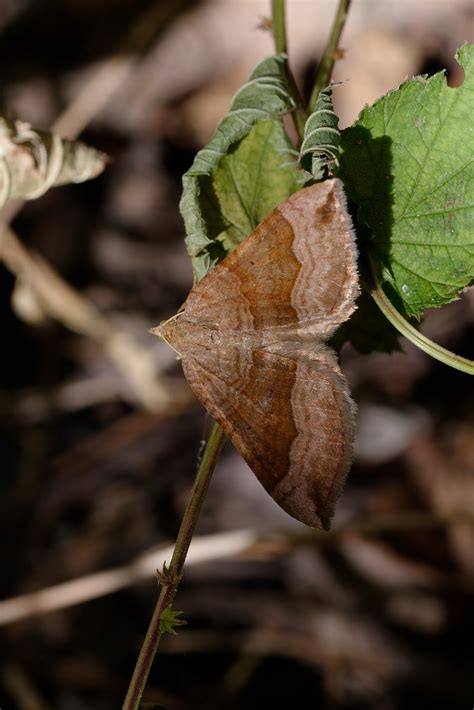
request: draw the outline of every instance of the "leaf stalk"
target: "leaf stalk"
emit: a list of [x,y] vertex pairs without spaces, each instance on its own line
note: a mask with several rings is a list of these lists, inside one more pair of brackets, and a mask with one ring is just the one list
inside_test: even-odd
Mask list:
[[402,335],[424,352],[441,362],[453,368],[468,374],[474,375],[474,362],[468,359],[455,354],[439,345],[422,334],[405,319],[393,305],[383,290],[382,284],[372,264],[371,273],[373,284],[370,288],[370,292],[373,299],[384,315],[397,330]]

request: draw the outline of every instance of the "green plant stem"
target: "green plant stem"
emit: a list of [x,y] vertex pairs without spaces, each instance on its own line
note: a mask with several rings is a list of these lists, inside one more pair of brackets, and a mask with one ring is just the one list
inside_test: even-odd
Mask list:
[[309,103],[309,113],[312,113],[321,90],[326,87],[329,83],[335,60],[335,52],[338,46],[339,40],[344,27],[351,2],[351,0],[339,0],[338,6],[328,42],[324,51],[317,73],[313,87]]
[[163,633],[160,627],[160,620],[162,612],[172,604],[182,575],[185,561],[199,515],[221,447],[224,441],[224,433],[220,426],[215,423],[212,429],[200,463],[188,504],[186,508],[176,542],[169,568],[163,571],[161,591],[140,652],[123,706],[123,710],[138,710],[153,661]]
[[[286,28],[285,5],[285,0],[272,0],[272,28],[276,52],[286,54],[288,50]],[[303,102],[294,77],[288,65],[287,68],[287,76],[291,92],[296,102],[296,106],[292,113],[292,118],[300,144],[303,139],[304,133],[304,127],[306,119],[306,114],[303,106]]]
[[407,321],[396,309],[388,298],[383,289],[380,280],[377,276],[374,268],[372,268],[372,276],[374,283],[370,290],[372,297],[377,305],[390,323],[404,336],[415,345],[430,356],[451,367],[474,376],[474,362],[453,353],[434,342],[422,334]]
[[286,21],[285,18],[285,0],[272,0],[272,29],[274,38],[275,48],[277,53],[287,53]]

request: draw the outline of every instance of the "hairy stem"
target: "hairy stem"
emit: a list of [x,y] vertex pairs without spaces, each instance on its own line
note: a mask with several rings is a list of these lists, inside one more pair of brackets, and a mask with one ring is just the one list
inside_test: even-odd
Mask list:
[[337,11],[334,20],[329,39],[326,45],[318,70],[313,87],[309,103],[309,113],[313,111],[320,92],[328,85],[335,61],[335,53],[337,49],[341,34],[343,30],[351,2],[351,0],[339,0]]
[[285,16],[285,0],[272,0],[272,24],[275,47],[277,53],[287,53],[286,21]]
[[140,652],[123,706],[123,710],[138,710],[153,661],[163,633],[160,624],[161,616],[164,610],[172,605],[183,571],[185,561],[194,531],[218,456],[224,440],[224,434],[220,426],[215,423],[210,434],[196,477],[190,497],[183,518],[176,542],[170,565],[163,571],[161,591]]
[[[277,53],[287,53],[288,50],[286,28],[285,5],[285,0],[272,0],[272,24],[275,48]],[[301,97],[293,75],[289,67],[287,67],[287,76],[292,95],[296,102],[296,106],[292,114],[293,122],[300,143],[303,139],[306,116],[304,109]]]

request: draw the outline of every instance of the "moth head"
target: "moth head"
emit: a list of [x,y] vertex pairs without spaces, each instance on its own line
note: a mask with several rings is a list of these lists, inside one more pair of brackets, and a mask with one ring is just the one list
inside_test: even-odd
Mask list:
[[182,353],[178,350],[180,337],[179,336],[179,328],[177,318],[185,311],[181,311],[170,318],[161,322],[159,326],[151,329],[150,332],[159,337],[177,353],[178,359],[182,359]]

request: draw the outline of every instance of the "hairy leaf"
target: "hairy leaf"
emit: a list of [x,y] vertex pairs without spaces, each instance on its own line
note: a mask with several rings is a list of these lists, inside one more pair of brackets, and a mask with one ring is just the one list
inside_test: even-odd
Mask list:
[[214,254],[222,258],[232,251],[268,214],[277,205],[284,200],[298,188],[299,173],[291,162],[291,146],[280,121],[263,121],[255,124],[247,136],[237,143],[221,161],[211,176],[201,181],[201,201],[206,215],[208,235],[214,244]]
[[420,77],[409,80],[362,112],[357,122],[342,134],[342,150],[340,175],[344,181],[349,198],[358,205],[358,220],[370,228],[371,238],[366,245],[373,260],[381,267],[383,276],[405,313],[418,317],[426,308],[439,306],[456,298],[462,290],[474,281],[474,231],[473,227],[474,133],[472,126],[474,80],[474,46],[466,45],[458,51],[457,58],[466,73],[464,83],[458,88],[448,88],[443,71],[428,79]]
[[[294,107],[294,101],[288,89],[286,77],[286,56],[275,56],[262,60],[252,73],[249,80],[234,96],[229,114],[222,120],[209,144],[198,153],[191,168],[183,177],[183,193],[180,206],[186,229],[186,242],[196,276],[200,278],[253,228],[276,205],[292,193],[281,189],[281,171],[296,174],[296,167],[283,166],[289,145],[281,126],[274,121]],[[262,141],[268,141],[268,147],[258,145],[258,131],[253,133],[253,142],[240,147],[240,143],[250,134],[254,126],[263,121],[273,128],[263,129]],[[230,190],[240,192],[242,198],[240,208],[235,210],[240,195],[223,194]],[[237,212],[245,211],[251,209],[246,222]],[[271,150],[281,151],[267,165]],[[274,200],[269,199],[273,183],[277,186]],[[247,167],[242,161],[253,159],[246,178]],[[230,210],[225,215],[221,210],[220,199],[224,210]],[[258,154],[254,160],[251,154],[255,149]],[[220,167],[225,155],[228,163]],[[254,225],[246,232],[247,224]],[[287,176],[282,182],[291,182]],[[267,213],[262,211],[268,205]]]
[[301,146],[299,159],[302,166],[315,180],[323,180],[338,162],[340,138],[340,132],[338,126],[338,117],[333,108],[332,94],[334,88],[332,84],[322,91],[317,100],[314,110],[306,122],[304,132],[304,139]]
[[374,351],[387,353],[400,350],[399,334],[382,313],[366,290],[362,290],[357,302],[357,309],[348,321],[339,328],[331,341],[333,347],[338,351],[345,341],[349,340],[360,353],[369,353]]

